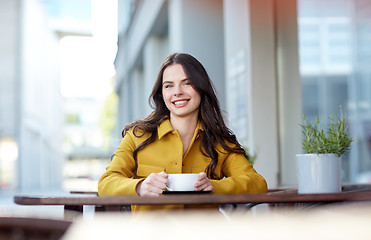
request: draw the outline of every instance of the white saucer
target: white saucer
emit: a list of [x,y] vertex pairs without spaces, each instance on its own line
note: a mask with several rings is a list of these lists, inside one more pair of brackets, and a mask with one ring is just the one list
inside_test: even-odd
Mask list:
[[163,191],[164,196],[165,195],[180,194],[208,194],[212,192],[210,191]]

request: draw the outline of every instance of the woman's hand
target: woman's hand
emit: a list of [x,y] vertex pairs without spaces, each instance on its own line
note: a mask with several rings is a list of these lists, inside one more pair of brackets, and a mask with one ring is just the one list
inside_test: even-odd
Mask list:
[[195,190],[198,191],[210,191],[214,192],[214,188],[211,183],[209,179],[207,177],[205,172],[201,172],[199,175],[198,180],[195,184]]
[[139,183],[138,184],[136,188],[136,191],[139,196],[150,196],[155,197],[160,195],[163,191],[167,185],[168,178],[168,174],[165,172],[162,172],[158,173],[151,173],[146,179]]

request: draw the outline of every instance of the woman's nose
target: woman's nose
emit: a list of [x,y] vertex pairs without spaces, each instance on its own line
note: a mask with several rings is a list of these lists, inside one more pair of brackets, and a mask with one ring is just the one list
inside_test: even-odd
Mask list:
[[181,86],[177,85],[179,86],[175,86],[174,89],[174,96],[177,96],[182,94],[182,90]]

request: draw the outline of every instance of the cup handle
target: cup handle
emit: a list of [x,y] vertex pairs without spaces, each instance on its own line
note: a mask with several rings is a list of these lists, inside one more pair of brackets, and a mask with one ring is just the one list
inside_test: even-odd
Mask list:
[[[169,186],[168,188],[168,185],[165,186],[167,187],[165,187],[167,191],[173,191],[173,188],[172,190]],[[168,180],[167,185],[168,184],[170,180],[170,176],[168,176]]]

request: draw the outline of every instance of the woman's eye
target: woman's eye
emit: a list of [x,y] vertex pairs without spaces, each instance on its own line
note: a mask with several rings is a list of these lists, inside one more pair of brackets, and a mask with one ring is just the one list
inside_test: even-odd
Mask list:
[[191,82],[185,82],[184,85],[192,85]]
[[165,85],[164,88],[171,88],[173,86],[171,85]]

